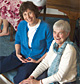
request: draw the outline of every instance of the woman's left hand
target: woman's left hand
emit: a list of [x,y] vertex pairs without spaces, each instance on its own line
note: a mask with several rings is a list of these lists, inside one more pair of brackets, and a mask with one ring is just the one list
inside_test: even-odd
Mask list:
[[26,79],[20,82],[19,84],[40,84],[40,81],[33,79],[29,78],[27,79]]
[[27,59],[27,63],[28,62],[38,63],[39,62],[35,60],[30,57],[28,57]]

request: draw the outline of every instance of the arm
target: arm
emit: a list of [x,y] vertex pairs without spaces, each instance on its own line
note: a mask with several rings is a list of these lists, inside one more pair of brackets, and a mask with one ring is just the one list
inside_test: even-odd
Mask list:
[[20,44],[15,44],[16,55],[21,62],[23,63],[27,63],[27,60],[24,58],[23,57],[20,53],[21,48]]
[[21,53],[21,40],[20,36],[21,38],[20,33],[22,30],[20,30],[21,28],[21,23],[19,23],[18,27],[18,31],[16,32],[15,39],[15,45],[16,55],[21,62],[22,60],[22,63],[26,63],[26,59],[24,59],[20,53]]
[[37,62],[38,63],[42,61],[45,57],[47,54],[46,52]]
[[44,59],[47,54],[47,53],[49,50],[51,44],[53,40],[53,33],[51,28],[47,25],[47,27],[46,38],[47,50],[47,52],[37,61],[38,63]]
[[31,77],[35,78],[35,79],[45,71],[49,68],[49,63],[48,65],[49,58],[46,56],[42,61],[41,63],[40,61],[40,63],[30,76]]
[[16,56],[19,55],[20,55],[21,47],[21,45],[19,44],[15,44]]

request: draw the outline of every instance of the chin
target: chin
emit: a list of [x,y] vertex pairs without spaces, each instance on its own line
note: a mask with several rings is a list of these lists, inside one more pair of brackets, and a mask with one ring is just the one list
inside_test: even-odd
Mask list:
[[62,42],[57,42],[56,40],[56,42],[58,45],[62,45],[64,43]]
[[59,44],[61,42],[58,40],[56,40],[56,43]]
[[61,43],[57,42],[55,42],[59,45]]

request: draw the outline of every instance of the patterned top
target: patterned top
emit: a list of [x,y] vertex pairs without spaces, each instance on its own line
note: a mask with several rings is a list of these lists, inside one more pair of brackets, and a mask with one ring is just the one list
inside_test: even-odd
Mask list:
[[0,11],[2,19],[7,19],[8,21],[9,22],[10,22],[12,26],[13,26],[16,31],[17,27],[17,26],[21,20],[19,14],[19,8],[22,2],[19,0],[0,0]]

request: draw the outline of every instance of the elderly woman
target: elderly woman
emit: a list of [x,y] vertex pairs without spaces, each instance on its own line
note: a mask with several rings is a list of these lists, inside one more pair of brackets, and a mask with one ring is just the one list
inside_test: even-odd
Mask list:
[[[50,47],[49,52],[48,52],[46,57],[43,60],[37,67],[33,72],[28,79],[26,79],[19,83],[20,84],[56,84],[54,83],[61,84],[76,84],[76,77],[77,73],[76,66],[76,49],[73,45],[73,42],[70,41],[68,37],[69,37],[70,31],[70,26],[68,22],[63,20],[60,20],[56,22],[53,27],[53,33],[54,39]],[[36,80],[36,78],[46,70],[48,69],[47,74],[49,76],[40,80]]]
[[26,78],[28,78],[32,72],[43,58],[45,57],[48,51],[50,46],[53,39],[52,29],[51,29],[47,23],[39,19],[38,18],[39,12],[37,6],[35,6],[32,2],[26,1],[28,2],[23,2],[20,7],[20,15],[23,20],[19,23],[18,27],[18,31],[16,32],[15,43],[15,48],[16,52],[13,52],[10,56],[4,57],[0,56],[0,73],[3,73],[11,70],[18,67],[17,75],[15,76],[14,80],[15,84],[19,84],[18,83]]

